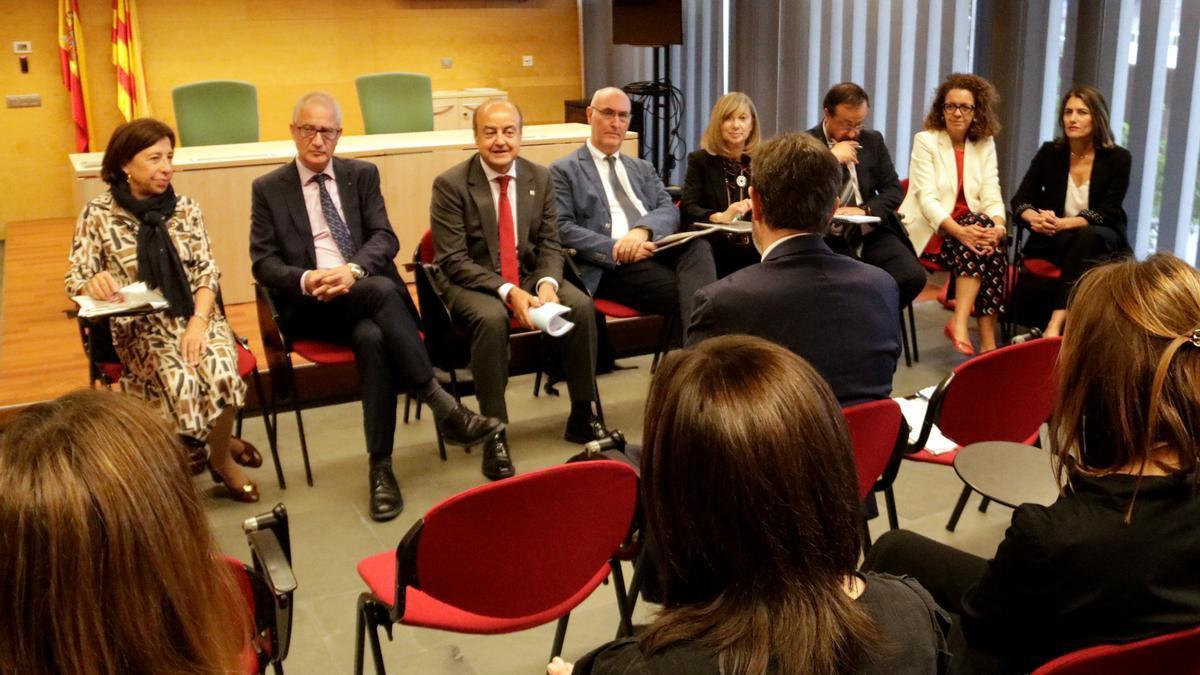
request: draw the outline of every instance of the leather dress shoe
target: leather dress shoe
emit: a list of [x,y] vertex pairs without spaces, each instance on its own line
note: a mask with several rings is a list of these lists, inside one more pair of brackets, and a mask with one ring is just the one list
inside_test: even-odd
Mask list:
[[504,425],[500,420],[489,417],[485,417],[475,413],[460,404],[445,418],[437,423],[438,429],[444,441],[449,444],[469,447],[480,443],[499,432],[504,430]]
[[369,510],[371,518],[376,521],[387,521],[396,518],[402,510],[404,505],[400,489],[392,470],[390,463],[372,463],[369,472],[370,500]]
[[597,416],[590,414],[585,417],[575,418],[569,416],[564,435],[565,440],[572,443],[583,444],[607,437],[609,433]]
[[498,480],[510,477],[515,474],[515,468],[510,457],[505,434],[501,432],[492,436],[487,442],[485,446],[482,464],[482,474],[490,480]]

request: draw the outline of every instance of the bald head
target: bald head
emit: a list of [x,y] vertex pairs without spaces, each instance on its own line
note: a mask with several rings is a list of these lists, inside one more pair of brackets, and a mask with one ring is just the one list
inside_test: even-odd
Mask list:
[[472,114],[472,127],[477,135],[480,129],[480,119],[492,111],[498,108],[502,108],[512,113],[515,117],[519,127],[523,127],[523,116],[519,108],[516,104],[506,100],[497,100],[493,101],[488,101],[475,108]]
[[592,130],[591,137],[592,145],[606,155],[610,155],[618,151],[623,142],[630,123],[631,107],[630,99],[621,89],[614,87],[606,87],[595,91],[587,112],[587,118]]

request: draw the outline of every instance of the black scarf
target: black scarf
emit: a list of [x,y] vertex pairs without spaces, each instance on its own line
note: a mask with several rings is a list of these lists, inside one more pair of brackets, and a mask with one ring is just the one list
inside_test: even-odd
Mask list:
[[169,304],[168,314],[177,317],[190,317],[194,312],[193,297],[190,284],[177,251],[167,229],[167,224],[174,213],[177,201],[177,197],[170,184],[162,194],[139,200],[133,196],[127,180],[119,180],[111,185],[111,192],[117,204],[138,218],[137,253],[138,280],[146,282],[149,288],[161,290]]

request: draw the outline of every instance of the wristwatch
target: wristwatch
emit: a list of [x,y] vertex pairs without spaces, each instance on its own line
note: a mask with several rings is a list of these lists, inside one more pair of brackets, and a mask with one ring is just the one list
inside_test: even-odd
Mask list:
[[367,272],[359,264],[351,262],[347,265],[351,271],[355,279],[355,280],[359,280],[367,276]]

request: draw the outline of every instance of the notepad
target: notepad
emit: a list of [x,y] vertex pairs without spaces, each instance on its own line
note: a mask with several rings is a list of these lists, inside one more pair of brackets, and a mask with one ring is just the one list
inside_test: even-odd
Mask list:
[[167,308],[169,303],[159,291],[148,288],[144,282],[135,282],[120,289],[118,299],[114,301],[98,301],[86,295],[73,296],[72,300],[80,307],[79,316],[87,318],[158,310]]

